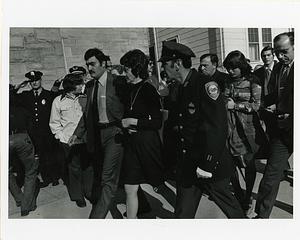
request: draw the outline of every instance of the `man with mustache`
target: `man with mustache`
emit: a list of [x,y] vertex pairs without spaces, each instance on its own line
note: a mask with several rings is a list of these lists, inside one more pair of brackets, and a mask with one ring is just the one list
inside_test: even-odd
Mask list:
[[94,79],[86,84],[87,104],[84,114],[79,123],[77,128],[74,133],[69,142],[71,143],[77,139],[82,138],[86,129],[87,139],[87,149],[95,157],[94,166],[95,175],[94,188],[94,203],[89,218],[105,218],[109,210],[118,187],[119,176],[123,154],[121,122],[123,115],[124,108],[119,95],[118,87],[122,85],[118,83],[119,78],[114,78],[110,72],[105,68],[107,57],[102,51],[96,48],[93,48],[86,51],[84,57],[90,76]]

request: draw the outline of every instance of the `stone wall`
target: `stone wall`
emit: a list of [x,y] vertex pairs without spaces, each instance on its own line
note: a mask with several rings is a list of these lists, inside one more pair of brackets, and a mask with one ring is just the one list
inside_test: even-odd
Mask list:
[[43,80],[43,85],[46,89],[50,89],[55,80],[64,76],[69,68],[74,65],[85,65],[83,55],[88,48],[98,47],[107,55],[109,55],[113,64],[119,64],[120,57],[127,51],[135,48],[139,48],[147,54],[149,53],[149,33],[147,28],[10,28],[10,35],[10,83],[14,84],[22,82],[25,78],[25,73],[32,70],[38,70],[44,73]]

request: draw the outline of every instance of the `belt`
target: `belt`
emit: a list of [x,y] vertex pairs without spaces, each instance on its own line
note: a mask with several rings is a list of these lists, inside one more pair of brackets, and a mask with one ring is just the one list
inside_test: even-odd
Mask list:
[[118,122],[119,121],[111,121],[113,122],[105,123],[99,123],[97,124],[98,128],[103,129],[105,129],[113,126],[117,126]]
[[23,133],[27,133],[27,131],[26,130],[14,129],[13,130],[9,130],[9,135],[18,134]]

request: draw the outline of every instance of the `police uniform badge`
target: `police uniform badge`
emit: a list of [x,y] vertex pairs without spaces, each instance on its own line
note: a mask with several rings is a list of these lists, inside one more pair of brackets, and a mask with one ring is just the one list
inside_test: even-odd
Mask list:
[[44,105],[46,104],[46,100],[44,99],[43,98],[41,102],[43,106]]
[[219,97],[220,93],[220,90],[217,83],[213,81],[209,82],[205,84],[205,89],[208,96],[214,100],[215,100]]

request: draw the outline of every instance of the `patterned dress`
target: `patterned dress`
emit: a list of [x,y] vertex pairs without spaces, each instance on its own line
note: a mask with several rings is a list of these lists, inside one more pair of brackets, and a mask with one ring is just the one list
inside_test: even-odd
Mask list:
[[259,147],[259,141],[257,137],[259,121],[257,117],[257,112],[259,109],[261,101],[261,86],[256,83],[256,77],[251,75],[250,76],[244,77],[237,80],[226,83],[225,90],[225,96],[232,99],[235,103],[234,109],[228,110],[229,139],[229,148],[233,156],[238,156],[248,154],[254,154],[258,151]]

